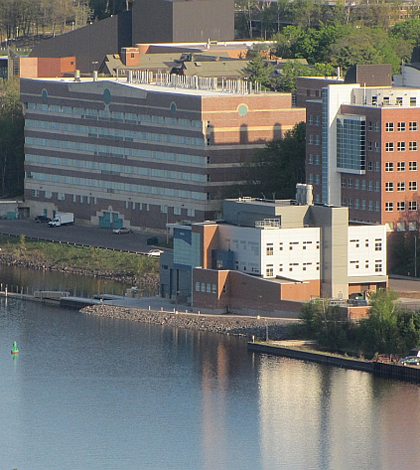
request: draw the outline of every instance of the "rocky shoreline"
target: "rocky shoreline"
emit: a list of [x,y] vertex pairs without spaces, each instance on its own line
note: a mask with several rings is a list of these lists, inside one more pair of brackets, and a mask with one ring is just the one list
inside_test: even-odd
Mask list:
[[132,308],[104,305],[87,306],[81,310],[82,313],[99,316],[140,322],[157,324],[174,327],[229,335],[244,336],[250,338],[255,335],[255,338],[266,339],[267,328],[269,340],[280,340],[291,338],[290,326],[290,322],[279,319],[268,318],[260,319],[255,317],[224,315],[211,315],[187,313],[174,313],[158,311],[152,311],[144,309]]

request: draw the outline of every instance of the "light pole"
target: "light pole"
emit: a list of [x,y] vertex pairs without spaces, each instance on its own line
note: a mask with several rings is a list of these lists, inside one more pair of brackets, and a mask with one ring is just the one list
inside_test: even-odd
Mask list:
[[414,239],[414,277],[417,277],[417,237],[415,234]]
[[168,228],[169,220],[169,210],[168,206],[165,206],[166,210],[166,244],[169,245],[169,226]]

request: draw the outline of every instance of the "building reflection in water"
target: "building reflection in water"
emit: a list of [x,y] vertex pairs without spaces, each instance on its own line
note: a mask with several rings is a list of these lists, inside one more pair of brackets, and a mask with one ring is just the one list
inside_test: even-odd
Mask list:
[[418,467],[420,456],[420,389],[415,385],[387,381],[362,372],[346,370],[270,356],[261,356],[259,387],[260,395],[260,420],[262,469],[283,468],[289,470],[299,469],[382,470],[410,470]]

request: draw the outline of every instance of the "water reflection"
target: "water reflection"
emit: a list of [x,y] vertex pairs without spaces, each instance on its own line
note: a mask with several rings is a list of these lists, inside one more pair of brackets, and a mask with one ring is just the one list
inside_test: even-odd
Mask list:
[[263,469],[280,468],[290,469],[357,470],[390,470],[415,468],[420,456],[419,438],[420,432],[420,412],[419,387],[409,384],[387,381],[362,372],[345,370],[269,356],[262,356],[260,366],[260,412],[262,463]]
[[85,276],[68,273],[30,269],[23,267],[17,267],[1,266],[0,270],[1,274],[0,282],[4,288],[7,284],[9,291],[20,292],[32,294],[37,290],[44,290],[67,291],[72,295],[86,297],[104,293],[118,295],[123,295],[131,285],[111,280],[89,276]]

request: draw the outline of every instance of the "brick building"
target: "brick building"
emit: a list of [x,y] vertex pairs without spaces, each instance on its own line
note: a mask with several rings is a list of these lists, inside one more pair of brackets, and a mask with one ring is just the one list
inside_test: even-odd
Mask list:
[[282,312],[282,315],[298,316],[303,302],[323,296],[335,299],[348,308],[349,316],[364,314],[366,309],[358,312],[345,300],[354,295],[386,287],[387,283],[386,266],[386,233],[384,225],[366,226],[348,226],[348,208],[313,204],[304,198],[297,203],[290,201],[270,201],[241,198],[224,201],[224,219],[222,223],[208,222],[187,225],[181,224],[174,226],[174,245],[173,262],[169,259],[171,255],[166,253],[161,260],[161,292],[163,296],[191,297],[193,307],[222,313],[228,310],[236,313],[265,312]]
[[[419,188],[420,90],[416,88],[381,86],[364,86],[353,83],[328,83],[321,87],[319,98],[307,99],[307,139],[306,164],[307,182],[314,185],[314,200],[321,203],[348,206],[351,220],[360,222],[386,224],[389,231],[418,231]],[[315,79],[318,84],[323,84],[319,79]],[[300,82],[304,86],[305,80]]]
[[51,216],[57,211],[73,211],[76,219],[105,227],[164,228],[167,223],[186,219],[200,221],[215,217],[219,210],[225,189],[241,180],[241,164],[251,157],[255,149],[276,138],[305,118],[305,109],[291,107],[291,94],[271,93],[251,93],[244,82],[226,82],[223,89],[217,88],[215,80],[167,76],[140,73],[125,80],[21,79],[21,97],[25,112],[25,199],[33,214],[47,214]]

